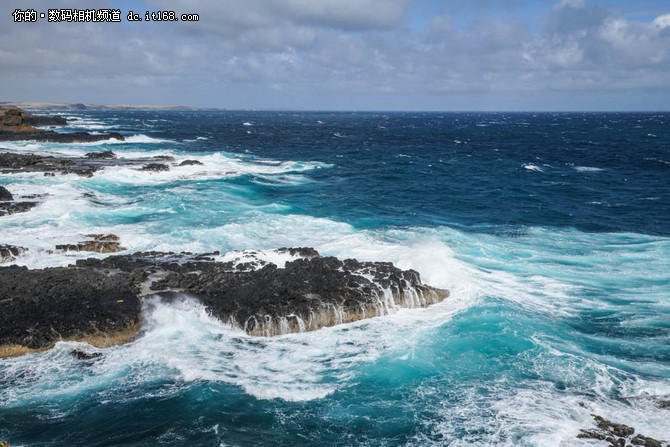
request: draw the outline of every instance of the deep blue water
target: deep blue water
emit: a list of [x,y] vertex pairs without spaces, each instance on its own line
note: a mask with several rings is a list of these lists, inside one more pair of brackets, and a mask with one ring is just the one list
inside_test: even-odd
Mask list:
[[131,344],[106,350],[99,361],[81,362],[68,355],[74,343],[60,343],[53,351],[0,361],[0,437],[13,445],[243,445],[579,445],[578,429],[592,427],[591,412],[633,426],[646,435],[670,441],[669,411],[658,409],[653,402],[670,392],[670,113],[448,113],[192,112],[63,112],[78,119],[62,131],[120,131],[128,137],[125,144],[66,145],[26,143],[0,144],[14,151],[59,152],[70,156],[108,148],[120,156],[165,155],[198,160],[205,164],[156,174],[124,168],[108,169],[90,179],[75,177],[1,176],[0,183],[19,193],[50,192],[33,212],[2,218],[3,242],[27,246],[30,254],[18,260],[28,266],[67,265],[79,254],[46,255],[47,249],[85,233],[113,232],[129,250],[207,251],[312,246],[325,255],[387,261],[418,270],[426,283],[450,289],[453,295],[440,305],[313,332],[266,339],[251,338],[212,319],[192,300],[172,305],[157,302],[146,308],[147,333]]

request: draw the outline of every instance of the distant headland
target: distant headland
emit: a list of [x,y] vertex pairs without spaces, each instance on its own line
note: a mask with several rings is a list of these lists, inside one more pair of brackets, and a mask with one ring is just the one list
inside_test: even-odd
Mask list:
[[6,102],[0,101],[0,106],[9,107],[16,107],[27,110],[70,110],[74,111],[87,110],[178,110],[215,110],[213,109],[206,109],[180,105],[130,105],[126,104],[118,105],[104,105],[94,104],[72,103],[33,102]]

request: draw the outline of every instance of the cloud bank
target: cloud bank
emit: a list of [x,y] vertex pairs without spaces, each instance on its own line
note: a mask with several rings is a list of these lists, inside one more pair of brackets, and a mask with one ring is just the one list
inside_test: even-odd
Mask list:
[[[147,0],[137,4],[137,11],[163,9],[200,14],[200,22],[115,24],[107,23],[13,23],[8,5],[0,7],[0,97],[4,100],[43,100],[68,102],[178,104],[209,107],[256,108],[451,110],[501,110],[666,109],[670,101],[670,10],[646,21],[630,19],[605,5],[584,0],[567,0],[547,5],[531,17],[524,13],[524,2],[508,2],[511,14],[496,13],[484,0],[477,2],[467,21],[460,14],[467,6],[455,0],[429,17],[419,26],[410,26],[420,3],[407,0]],[[90,0],[55,1],[24,1],[20,7],[45,11],[49,8],[92,8]],[[111,8],[109,2],[97,2],[94,8]]]

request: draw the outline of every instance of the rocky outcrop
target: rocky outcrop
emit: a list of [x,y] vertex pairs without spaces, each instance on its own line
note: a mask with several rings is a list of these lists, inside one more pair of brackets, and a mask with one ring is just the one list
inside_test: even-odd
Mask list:
[[189,160],[185,160],[178,164],[178,166],[185,166],[198,165],[202,165],[204,164],[200,162],[201,161],[188,159]]
[[142,170],[152,172],[168,171],[170,166],[159,163],[151,163],[155,158],[116,158],[116,154],[110,151],[87,153],[84,158],[45,156],[30,154],[23,154],[8,152],[0,152],[0,173],[8,174],[12,173],[43,172],[47,176],[58,174],[76,174],[81,176],[90,177],[97,171],[106,167],[121,166],[133,167]]
[[110,151],[102,151],[100,152],[90,152],[85,154],[85,158],[86,157],[90,159],[113,159],[117,158],[116,154],[114,152]]
[[112,339],[120,332],[128,336],[129,327],[137,330],[140,317],[140,299],[156,294],[168,300],[177,295],[185,294],[201,301],[212,315],[252,335],[267,336],[312,330],[390,313],[401,307],[425,307],[443,300],[449,293],[422,283],[416,271],[399,269],[388,262],[361,262],[351,259],[342,261],[333,257],[322,257],[312,248],[277,249],[275,254],[284,256],[289,260],[283,266],[251,257],[224,262],[216,259],[217,253],[199,255],[152,252],[77,261],[76,266],[38,270],[13,267],[0,268],[0,283],[8,285],[0,291],[0,345],[12,346],[11,352],[49,347],[59,339],[85,339],[106,334]]
[[31,201],[15,201],[13,196],[11,192],[4,187],[0,186],[0,217],[3,216],[27,211],[31,209],[37,205],[37,202]]
[[5,131],[17,132],[28,131],[35,131],[35,128],[28,124],[25,119],[26,115],[20,108],[12,108],[0,107],[0,132]]
[[583,439],[590,439],[603,441],[612,447],[624,447],[630,445],[652,447],[663,447],[663,444],[658,440],[639,434],[635,435],[635,429],[629,426],[612,422],[605,419],[597,415],[593,415],[597,429],[581,430],[577,437]]
[[28,201],[22,202],[0,202],[0,217],[13,214],[24,212],[28,211],[35,207],[39,203]]
[[115,132],[104,134],[90,134],[86,132],[80,132],[60,133],[49,130],[34,130],[27,129],[19,131],[11,130],[0,130],[0,141],[29,141],[64,143],[88,143],[108,140],[112,139],[123,141],[126,139],[120,134]]
[[68,123],[67,119],[61,116],[54,116],[32,115],[28,115],[24,115],[24,119],[27,124],[31,126],[64,126]]
[[0,263],[5,263],[13,261],[19,256],[27,250],[27,249],[23,247],[10,245],[6,244],[0,244]]
[[70,340],[85,341],[96,346],[108,346],[130,339],[139,329],[141,305],[138,296],[137,286],[133,284],[131,276],[126,274],[113,274],[101,271],[68,267],[37,270],[29,270],[23,266],[0,267],[0,282],[3,286],[0,290],[0,358],[49,348],[58,340]]
[[159,172],[169,171],[170,169],[168,165],[159,163],[149,163],[151,164],[144,165],[141,169],[142,171]]
[[85,236],[91,238],[90,240],[79,242],[76,244],[68,244],[56,245],[56,250],[73,251],[77,252],[84,251],[100,253],[112,253],[126,250],[122,247],[120,245],[118,236],[111,234],[90,234]]
[[28,123],[32,122],[46,122],[54,120],[59,121],[57,117],[32,117],[18,108],[12,108],[0,107],[0,141],[16,141],[31,140],[43,142],[75,143],[84,142],[94,142],[114,139],[124,141],[124,137],[120,133],[97,134],[95,135],[84,132],[64,133],[59,133],[54,131],[37,129]]
[[13,196],[10,191],[8,191],[5,187],[1,186],[0,187],[0,201],[11,201],[13,200]]

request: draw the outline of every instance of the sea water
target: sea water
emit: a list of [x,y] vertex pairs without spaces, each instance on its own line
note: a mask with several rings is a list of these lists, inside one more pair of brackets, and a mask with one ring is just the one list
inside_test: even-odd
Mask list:
[[[100,358],[83,362],[70,355],[71,349],[92,350],[87,345],[63,341],[50,351],[0,361],[0,438],[16,446],[133,446],[360,445],[379,446],[478,445],[515,446],[590,445],[576,437],[580,429],[592,427],[592,413],[632,426],[647,436],[670,441],[669,412],[656,407],[655,400],[670,393],[670,114],[664,113],[412,113],[68,111],[69,125],[58,131],[121,132],[126,142],[111,140],[92,144],[0,143],[4,151],[72,156],[111,149],[120,157],[172,156],[169,172],[148,172],[129,167],[107,167],[90,178],[36,173],[0,176],[0,183],[15,195],[44,194],[33,211],[2,217],[0,242],[29,248],[16,262],[34,268],[70,264],[93,253],[49,252],[58,244],[79,242],[88,233],[116,233],[127,253],[145,250],[204,252],[310,246],[327,255],[370,261],[391,261],[400,268],[417,270],[425,283],[452,291],[444,303],[310,332],[268,338],[252,337],[209,316],[200,304],[186,295],[168,304],[155,297],[144,303],[145,330],[135,342],[103,350]],[[175,166],[186,159],[200,161],[203,165]]]

